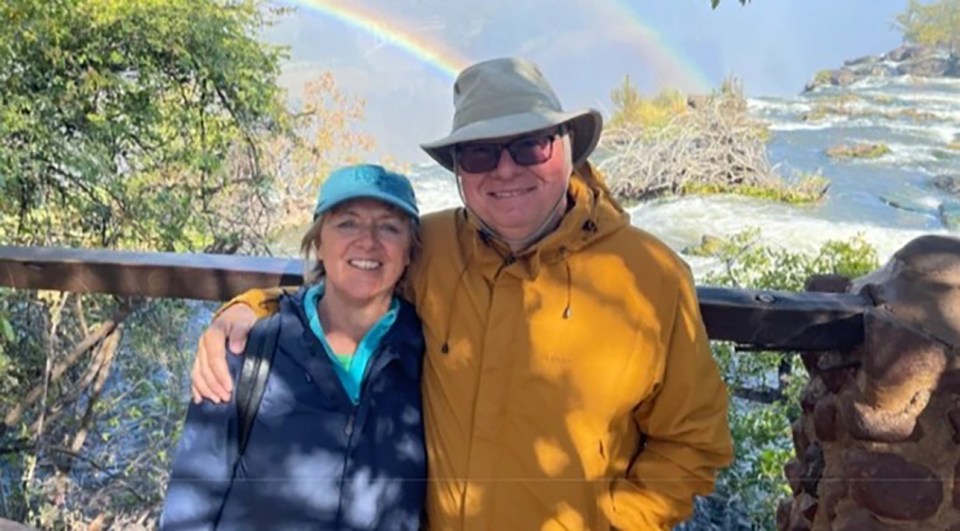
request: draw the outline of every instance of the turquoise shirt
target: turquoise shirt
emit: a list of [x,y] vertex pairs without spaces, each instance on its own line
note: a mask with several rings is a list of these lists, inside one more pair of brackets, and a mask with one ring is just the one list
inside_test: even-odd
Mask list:
[[394,297],[391,302],[389,309],[368,331],[361,340],[349,364],[342,363],[339,356],[333,350],[326,339],[318,314],[317,306],[324,293],[324,284],[320,283],[309,288],[304,299],[305,310],[309,323],[310,328],[321,343],[334,368],[339,380],[354,406],[359,403],[360,391],[366,368],[371,358],[376,351],[382,339],[396,320],[399,306],[398,300]]

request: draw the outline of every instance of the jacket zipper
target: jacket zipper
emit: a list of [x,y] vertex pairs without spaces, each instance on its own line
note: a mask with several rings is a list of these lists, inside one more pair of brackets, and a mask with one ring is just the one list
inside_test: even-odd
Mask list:
[[[361,407],[369,408],[369,397],[368,390],[369,382],[375,375],[371,369],[369,374],[365,374],[361,385],[360,400],[357,405],[353,406],[350,414],[344,427],[344,433],[347,437],[347,445],[344,457],[339,486],[338,509],[335,521],[337,530],[342,527],[343,499],[344,498],[343,491],[345,483],[346,474],[351,458],[354,436],[356,432],[355,420]],[[369,361],[371,368],[384,356],[389,346],[382,346],[377,352],[375,357]],[[383,368],[378,368],[378,373]]]

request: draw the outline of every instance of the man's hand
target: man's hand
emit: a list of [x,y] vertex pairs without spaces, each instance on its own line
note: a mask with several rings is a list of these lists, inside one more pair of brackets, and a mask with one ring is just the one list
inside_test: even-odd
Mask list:
[[199,342],[192,373],[192,386],[191,390],[193,401],[198,404],[205,398],[217,403],[230,401],[233,384],[226,360],[226,348],[229,343],[229,350],[238,355],[243,352],[249,332],[256,320],[256,315],[250,307],[238,302],[220,313],[202,335]]

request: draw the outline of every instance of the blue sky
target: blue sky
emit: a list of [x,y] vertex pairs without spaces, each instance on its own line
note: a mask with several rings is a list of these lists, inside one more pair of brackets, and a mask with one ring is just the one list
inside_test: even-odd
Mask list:
[[[693,70],[700,72],[713,87],[730,75],[740,78],[751,96],[796,95],[818,69],[838,66],[851,57],[886,52],[901,43],[893,24],[895,15],[906,7],[906,0],[754,0],[744,7],[734,0],[725,0],[717,10],[711,10],[708,0],[449,0],[341,0],[375,8],[448,45],[474,60],[507,55],[523,55],[539,63],[567,108],[591,106],[605,111],[611,90],[628,74],[644,92],[652,93],[677,82],[657,73],[634,24],[610,10],[611,5],[624,5],[658,34],[660,41]],[[367,116],[362,128],[378,139],[377,155],[413,162],[425,161],[416,144],[446,134],[452,115],[451,81],[407,53],[382,44],[377,38],[332,18],[300,8],[264,34],[269,41],[290,46],[292,67],[282,79],[294,92],[314,71],[332,70],[344,91],[367,100]]]

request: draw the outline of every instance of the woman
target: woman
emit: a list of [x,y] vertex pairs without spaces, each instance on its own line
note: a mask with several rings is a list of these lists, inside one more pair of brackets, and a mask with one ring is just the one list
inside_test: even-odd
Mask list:
[[[279,333],[269,375],[244,451],[239,448],[237,405],[206,402],[190,407],[174,465],[161,520],[161,529],[419,529],[426,475],[420,391],[423,340],[419,321],[412,306],[395,296],[395,288],[418,246],[419,218],[414,193],[407,178],[370,164],[335,170],[323,184],[313,222],[302,241],[306,285],[297,293],[280,298]],[[232,377],[236,378],[244,358],[230,355]]]

